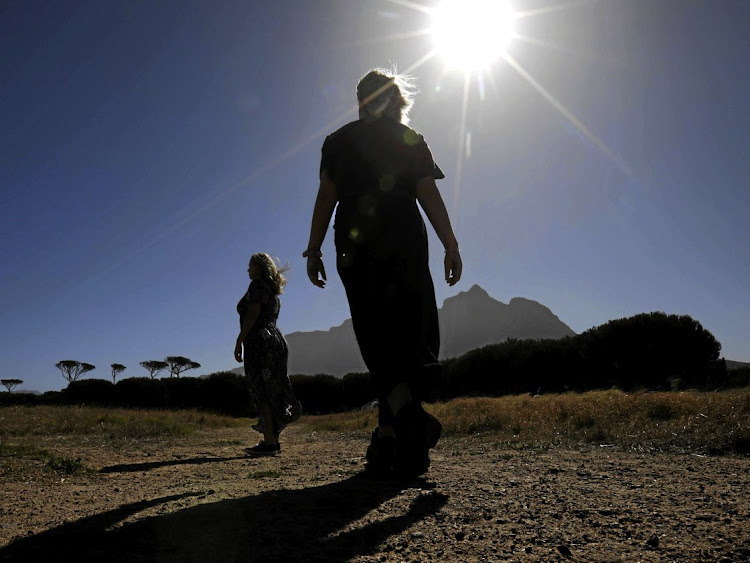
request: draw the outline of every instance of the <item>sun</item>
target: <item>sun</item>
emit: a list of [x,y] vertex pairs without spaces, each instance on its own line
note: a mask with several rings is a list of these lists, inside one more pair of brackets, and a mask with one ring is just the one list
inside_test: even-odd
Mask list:
[[455,67],[468,72],[480,70],[489,66],[503,55],[514,33],[515,16],[508,2],[504,0],[446,0],[433,9],[433,22],[431,30],[435,49],[451,67]]

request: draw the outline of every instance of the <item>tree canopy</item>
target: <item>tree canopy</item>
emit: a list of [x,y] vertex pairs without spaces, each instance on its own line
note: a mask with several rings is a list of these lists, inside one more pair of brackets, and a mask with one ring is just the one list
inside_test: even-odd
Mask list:
[[76,381],[79,377],[85,373],[95,369],[94,365],[82,362],[71,360],[64,360],[55,364],[56,366],[61,372],[64,378],[69,382]]
[[157,360],[140,361],[140,365],[146,369],[149,373],[149,378],[154,379],[157,374],[170,366],[165,362]]
[[22,381],[24,380],[16,379],[2,379],[1,381],[0,379],[0,384],[1,384],[6,387],[9,393],[18,385],[19,385],[24,382]]
[[180,356],[167,356],[164,361],[169,365],[170,377],[178,377],[185,371],[202,367],[199,363],[193,361],[188,358]]

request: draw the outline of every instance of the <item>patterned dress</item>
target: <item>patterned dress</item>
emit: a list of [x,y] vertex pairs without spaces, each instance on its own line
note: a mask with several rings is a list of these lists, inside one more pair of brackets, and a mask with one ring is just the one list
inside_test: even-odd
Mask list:
[[[252,427],[262,433],[267,423],[271,423],[274,431],[277,435],[289,424],[300,418],[301,406],[293,393],[287,371],[288,350],[286,340],[275,324],[280,311],[280,300],[269,284],[261,280],[255,280],[250,283],[248,290],[237,305],[241,327],[250,304],[260,304],[261,310],[255,323],[244,341],[244,366],[247,383],[259,417],[259,423]],[[261,405],[270,405],[272,421],[264,420],[261,410]]]

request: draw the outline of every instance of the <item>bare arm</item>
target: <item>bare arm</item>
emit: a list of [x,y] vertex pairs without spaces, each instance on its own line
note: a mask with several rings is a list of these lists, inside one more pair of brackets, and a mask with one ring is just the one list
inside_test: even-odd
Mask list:
[[326,276],[322,258],[313,254],[319,252],[326,234],[331,218],[337,202],[337,191],[335,185],[324,168],[321,174],[319,188],[313,212],[309,240],[306,253],[312,253],[307,258],[307,271],[310,281],[315,285],[322,288],[325,284]]
[[240,332],[236,342],[234,354],[237,361],[241,363],[243,359],[242,354],[242,346],[245,339],[248,335],[257,320],[261,310],[261,305],[258,303],[250,303],[248,307],[242,323]]
[[462,263],[458,248],[458,243],[454,234],[446,208],[433,177],[424,177],[417,184],[417,197],[420,204],[446,251],[445,262],[445,278],[447,283],[452,286],[460,280],[462,272]]

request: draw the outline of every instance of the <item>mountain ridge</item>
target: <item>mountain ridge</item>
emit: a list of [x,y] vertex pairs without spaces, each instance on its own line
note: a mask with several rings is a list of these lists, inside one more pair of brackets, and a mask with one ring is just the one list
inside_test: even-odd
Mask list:
[[[445,299],[438,312],[441,337],[441,359],[457,356],[476,348],[511,338],[525,339],[556,338],[575,335],[574,331],[558,318],[550,309],[538,302],[524,297],[513,297],[507,304],[494,299],[477,283],[470,288]],[[288,372],[292,374],[309,374],[324,373],[340,377],[347,373],[368,371],[359,352],[351,321],[349,317],[339,325],[326,330],[298,331],[285,335],[289,346],[289,357]]]

